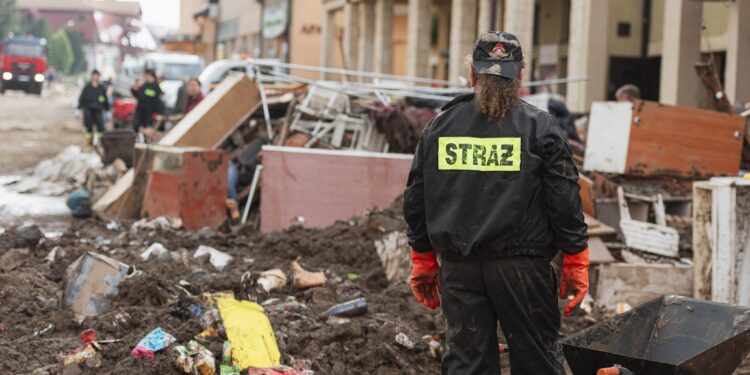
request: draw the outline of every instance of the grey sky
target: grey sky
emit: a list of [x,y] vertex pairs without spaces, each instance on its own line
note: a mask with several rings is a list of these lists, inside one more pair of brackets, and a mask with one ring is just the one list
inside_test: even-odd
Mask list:
[[179,22],[179,12],[180,0],[140,0],[143,14],[142,20],[148,24],[158,25],[173,29],[177,29]]

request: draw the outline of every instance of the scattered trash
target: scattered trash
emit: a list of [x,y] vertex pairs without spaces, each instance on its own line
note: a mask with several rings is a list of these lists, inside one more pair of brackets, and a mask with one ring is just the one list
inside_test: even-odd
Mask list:
[[347,318],[343,318],[334,316],[329,316],[326,321],[326,324],[331,325],[343,325],[347,324],[351,322],[351,320]]
[[100,356],[92,345],[85,345],[84,347],[80,348],[73,352],[62,358],[63,365],[67,366],[75,364],[82,364],[88,362],[86,367],[91,367],[95,368],[101,366],[101,357],[97,361],[94,357]]
[[14,189],[22,193],[33,193],[59,196],[71,191],[76,187],[81,186],[85,180],[86,171],[90,169],[100,169],[102,165],[99,155],[94,152],[85,153],[79,146],[69,146],[52,158],[42,161],[35,167],[31,175],[19,181]]
[[438,359],[442,358],[443,349],[442,346],[439,341],[435,340],[434,338],[430,337],[430,341],[428,342],[428,346],[430,354],[433,358],[437,358]]
[[34,248],[44,236],[44,234],[36,224],[31,223],[27,223],[22,225],[15,228],[15,232],[16,236],[20,238],[27,246]]
[[[202,326],[205,330],[198,334],[197,337],[213,337],[225,332],[225,331],[220,313],[218,309],[214,308],[205,312],[200,318]],[[233,298],[232,296],[227,298]]]
[[280,365],[280,355],[273,329],[261,305],[248,301],[239,301],[232,298],[218,298],[217,304],[226,331],[226,335],[232,346],[233,365],[241,369],[252,367],[261,368],[267,368]]
[[593,306],[594,301],[593,297],[589,294],[587,293],[584,298],[580,305],[580,309],[584,311],[588,314],[592,313],[593,309],[592,304]]
[[151,257],[162,260],[167,260],[172,259],[169,250],[164,247],[161,243],[155,242],[140,254],[140,256],[144,261],[148,261]]
[[351,281],[355,281],[359,279],[360,278],[358,274],[356,273],[351,272],[347,274],[347,279]]
[[182,294],[175,303],[170,306],[170,314],[174,316],[184,320],[188,319],[192,317],[203,317],[203,309],[198,305],[197,300],[189,296]]
[[323,272],[311,272],[304,269],[302,267],[297,261],[292,261],[291,267],[293,282],[294,287],[301,289],[323,285],[327,280],[327,278]]
[[78,189],[74,191],[67,197],[66,202],[66,206],[71,210],[71,215],[75,218],[86,218],[92,215],[91,205],[89,197],[90,196],[88,188],[85,186],[83,186]]
[[272,269],[263,272],[260,274],[260,278],[256,281],[261,287],[264,291],[269,292],[274,289],[280,288],[287,284],[287,277],[285,273],[279,269]]
[[231,365],[226,365],[222,364],[221,366],[220,364],[220,375],[240,375],[240,371],[235,367]]
[[88,330],[84,330],[81,334],[81,339],[84,344],[89,344],[97,341],[97,332],[93,329],[86,329]]
[[45,258],[46,263],[54,263],[65,256],[65,252],[63,248],[59,246],[55,246],[48,254]]
[[175,361],[175,365],[185,373],[201,375],[211,375],[215,374],[215,359],[212,352],[194,340],[190,340],[186,346],[179,345],[174,348],[174,350],[178,355]]
[[618,302],[616,306],[615,312],[617,315],[622,314],[631,310],[632,310],[632,306],[629,304],[625,302]]
[[352,317],[364,315],[367,311],[367,303],[364,297],[359,298],[335,305],[331,307],[321,314],[322,317],[333,316],[337,316]]
[[112,220],[107,223],[106,228],[111,231],[121,231],[123,228],[121,223],[117,221]]
[[195,252],[193,257],[197,258],[209,255],[211,264],[218,270],[221,270],[225,267],[232,261],[233,257],[214,248],[204,245],[200,245]]
[[125,279],[129,267],[125,264],[103,255],[87,251],[68,267],[65,278],[65,289],[63,295],[63,306],[71,308],[75,314],[76,318],[80,320],[88,316],[98,315],[110,306],[109,297],[116,295],[118,291],[118,285]]
[[182,221],[178,218],[172,218],[164,216],[161,216],[149,221],[146,217],[141,219],[132,224],[130,229],[132,233],[136,233],[143,230],[159,230],[180,229],[182,226]]
[[33,334],[35,336],[41,336],[54,330],[55,327],[54,324],[50,323],[44,328],[39,330],[35,330]]
[[399,332],[395,337],[395,341],[400,345],[408,349],[412,349],[414,348],[414,344],[406,334],[402,332]]
[[280,299],[272,299],[265,301],[260,305],[264,306],[268,310],[278,312],[300,312],[307,309],[305,305],[296,300],[296,298],[292,296],[286,297],[286,301],[278,303]]
[[500,343],[499,346],[499,353],[509,353],[509,346],[506,344]]
[[176,338],[168,333],[164,332],[159,326],[153,330],[140,341],[132,351],[130,354],[138,358],[144,358],[153,359],[155,353],[166,348],[176,341]]

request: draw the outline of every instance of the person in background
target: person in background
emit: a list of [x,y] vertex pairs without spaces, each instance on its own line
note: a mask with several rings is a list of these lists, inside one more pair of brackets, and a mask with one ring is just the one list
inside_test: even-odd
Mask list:
[[83,112],[83,117],[84,125],[86,130],[85,137],[89,145],[94,145],[96,140],[104,131],[104,126],[103,113],[111,108],[107,95],[106,89],[100,82],[101,75],[96,69],[91,72],[90,80],[84,87],[79,97],[77,108]]
[[201,89],[201,83],[198,78],[194,77],[190,77],[186,83],[186,93],[187,95],[184,101],[184,105],[182,110],[182,114],[184,115],[191,111],[194,107],[204,99],[204,96]]
[[640,90],[636,85],[632,84],[625,84],[616,90],[615,96],[617,101],[623,102],[626,101],[633,102],[631,101],[637,100],[641,98],[641,94]]
[[53,66],[49,66],[47,69],[46,74],[46,83],[47,87],[52,87],[57,81],[57,72],[55,68]]
[[[114,90],[112,76],[106,79],[102,82],[102,86],[105,88],[107,99],[110,104],[110,108],[114,102],[114,98],[113,94]],[[112,121],[112,113],[111,108],[103,113],[103,116],[105,127]]]
[[161,99],[162,91],[157,80],[155,72],[151,69],[144,70],[144,82],[142,83],[137,79],[131,88],[132,95],[137,99],[136,109],[134,119],[134,130],[136,133],[144,126],[151,126],[153,123],[153,118],[155,114],[159,114],[163,109],[163,104]]

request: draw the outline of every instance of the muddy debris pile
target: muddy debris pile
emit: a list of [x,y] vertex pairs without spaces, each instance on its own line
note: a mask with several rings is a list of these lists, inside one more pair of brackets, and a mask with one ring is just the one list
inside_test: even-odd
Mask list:
[[[441,316],[415,302],[406,282],[388,282],[374,245],[386,233],[405,229],[396,211],[387,209],[322,229],[293,228],[266,236],[245,228],[231,235],[208,229],[192,233],[161,226],[135,229],[91,220],[76,221],[60,238],[35,237],[36,243],[22,230],[9,229],[0,236],[0,243],[12,243],[14,248],[0,247],[0,261],[11,261],[14,267],[0,268],[0,373],[39,374],[181,374],[180,357],[192,365],[186,370],[197,371],[198,355],[189,348],[205,348],[204,356],[214,360],[213,373],[230,373],[224,346],[239,344],[226,338],[232,335],[223,309],[212,332],[211,312],[215,318],[223,300],[260,304],[271,325],[280,356],[279,360],[289,374],[404,373],[439,373],[440,335],[444,330]],[[79,315],[69,304],[70,265],[92,253],[128,266],[127,273],[110,295],[97,295],[93,301],[103,306],[101,313]],[[170,339],[164,349],[137,356],[133,349],[154,331]],[[284,279],[270,284],[264,280],[270,278]],[[194,256],[201,247],[203,256]],[[236,357],[238,350],[227,350]]]

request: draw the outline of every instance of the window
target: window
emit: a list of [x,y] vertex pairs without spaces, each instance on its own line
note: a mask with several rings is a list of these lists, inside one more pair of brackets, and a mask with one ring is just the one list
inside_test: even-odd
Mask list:
[[631,33],[631,26],[630,22],[618,22],[617,25],[617,36],[619,37],[623,37],[625,38],[630,37]]

